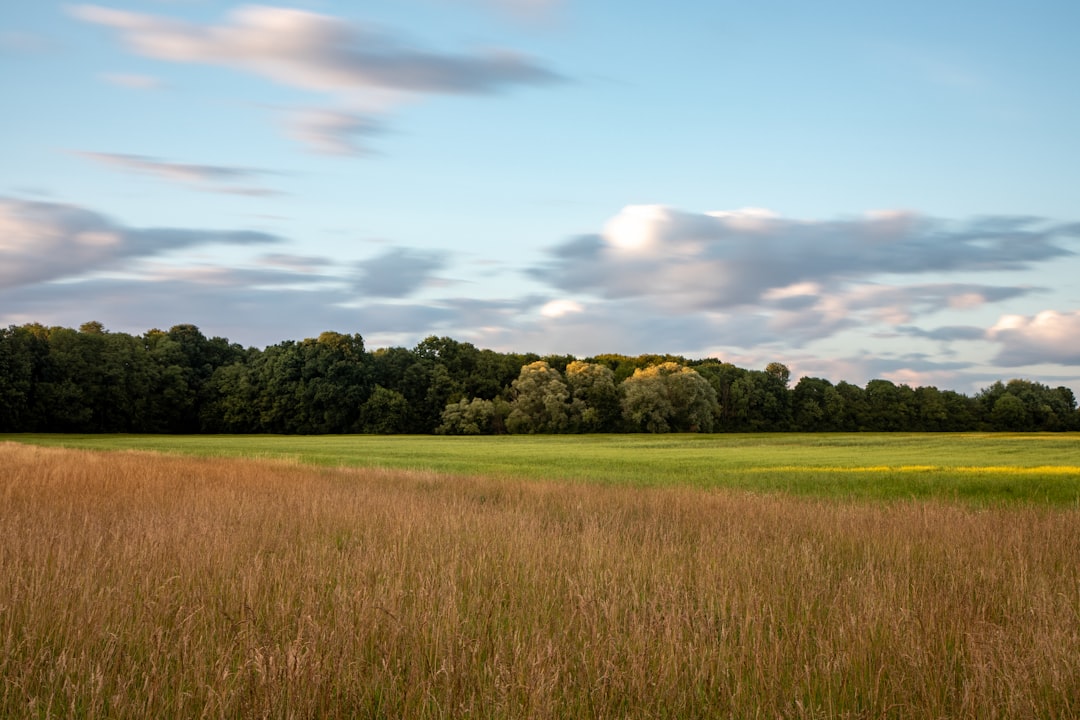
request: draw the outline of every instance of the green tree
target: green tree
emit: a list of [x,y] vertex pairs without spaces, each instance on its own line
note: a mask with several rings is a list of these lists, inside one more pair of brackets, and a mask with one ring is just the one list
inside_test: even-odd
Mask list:
[[1018,431],[1028,428],[1030,421],[1029,416],[1022,400],[1014,394],[1006,393],[1000,396],[994,404],[991,416],[996,429]]
[[361,408],[361,418],[362,428],[365,433],[383,434],[392,434],[404,432],[408,419],[408,402],[400,392],[388,389],[377,385],[371,395]]
[[673,362],[666,362],[661,364],[638,370],[629,378],[622,383],[622,407],[625,421],[633,430],[657,433],[670,432],[711,432],[718,409],[715,392],[709,382],[693,369]]
[[736,398],[733,394],[733,387],[735,383],[746,375],[748,371],[733,364],[714,361],[706,361],[695,366],[695,370],[709,381],[715,392],[719,406],[718,429],[724,431],[729,431],[741,429],[742,421],[738,414],[736,406]]
[[[798,381],[791,394],[794,429],[804,432],[814,432],[831,430],[835,428],[834,420],[830,415],[826,407],[831,403],[835,405],[838,396],[829,380],[805,376]],[[829,390],[834,391],[830,396]]]
[[[201,415],[201,423],[205,432],[214,433],[255,433],[263,431],[258,413],[259,392],[256,382],[253,378],[252,362],[246,363],[237,362],[217,368],[206,385],[210,399],[203,408]],[[259,364],[254,359],[260,355],[257,350],[252,356],[254,364]]]
[[535,361],[521,368],[518,378],[512,384],[512,399],[506,425],[510,433],[558,433],[568,430],[570,391],[561,374],[543,361]]
[[912,429],[912,421],[914,394],[910,387],[906,385],[898,386],[886,379],[874,379],[867,383],[864,393],[868,407],[866,422],[866,429],[877,431],[903,431]]
[[442,415],[442,421],[436,432],[443,435],[478,435],[495,433],[500,425],[500,415],[504,416],[509,409],[504,401],[475,398],[471,400],[464,399],[447,404]]
[[747,371],[731,385],[731,401],[737,429],[753,431],[784,431],[789,429],[791,424],[791,397],[783,377],[783,373],[760,371]]
[[868,429],[869,417],[870,413],[864,390],[856,385],[845,381],[838,381],[834,387],[836,392],[840,399],[840,413],[837,417],[837,430],[850,432],[861,431]]
[[570,409],[570,428],[580,432],[612,432],[618,429],[621,419],[620,392],[615,384],[613,371],[604,365],[579,361],[572,361],[566,366],[565,377],[571,394]]
[[23,432],[44,430],[42,409],[38,401],[38,385],[41,381],[49,351],[46,329],[39,325],[0,329],[0,432]]

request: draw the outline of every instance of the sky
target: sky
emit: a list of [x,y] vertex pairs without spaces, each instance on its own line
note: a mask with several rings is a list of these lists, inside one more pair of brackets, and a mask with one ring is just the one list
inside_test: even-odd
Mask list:
[[1080,3],[1064,0],[868,3],[861,0],[660,3],[631,0],[294,0],[281,4],[244,4],[221,0],[0,1],[0,327],[33,322],[74,328],[91,319],[132,335],[185,323],[246,346],[260,347],[330,331],[362,334],[367,348],[405,346],[434,334],[498,351],[572,355],[666,353],[718,358],[752,370],[783,361],[794,373],[863,384],[875,378],[973,393],[995,381],[1018,377],[1080,389]]

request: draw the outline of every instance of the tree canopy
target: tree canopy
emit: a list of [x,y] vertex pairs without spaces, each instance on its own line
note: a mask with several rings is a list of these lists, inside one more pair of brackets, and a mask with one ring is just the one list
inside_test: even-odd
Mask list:
[[590,358],[495,352],[445,337],[428,337],[413,348],[394,347],[368,350],[361,335],[330,332],[299,341],[288,340],[262,349],[244,348],[221,337],[208,338],[193,324],[150,330],[140,336],[110,331],[93,320],[75,329],[29,324],[0,329],[0,432],[305,433],[434,433],[455,434],[583,432],[914,431],[1055,431],[1080,429],[1080,414],[1073,391],[1022,378],[995,382],[971,397],[956,392],[873,379],[864,386],[803,376],[792,387],[789,367],[775,360],[758,371],[708,358],[696,360],[670,355],[601,355]]

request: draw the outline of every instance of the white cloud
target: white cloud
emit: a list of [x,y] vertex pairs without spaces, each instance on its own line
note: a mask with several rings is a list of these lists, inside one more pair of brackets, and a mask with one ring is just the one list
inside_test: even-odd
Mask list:
[[636,205],[625,207],[621,212],[606,223],[602,233],[603,239],[614,248],[631,252],[656,250],[655,245],[659,234],[660,226],[666,218],[666,208],[658,205]]
[[158,16],[111,9],[93,5],[78,5],[70,11],[80,20],[117,29],[133,51],[144,56],[176,62],[209,64],[245,70],[289,86],[318,91],[340,93],[374,88],[409,93],[493,93],[513,86],[549,83],[559,79],[555,73],[514,52],[499,50],[480,53],[450,54],[415,48],[377,29],[325,15],[294,9],[254,5],[243,6],[232,11],[226,24],[205,26]]
[[540,314],[545,317],[552,318],[556,318],[571,314],[581,313],[584,312],[584,306],[574,300],[560,299],[546,302],[540,309]]
[[1003,315],[987,334],[990,339],[1001,344],[1002,348],[995,360],[999,364],[1010,367],[1039,364],[1080,365],[1080,311],[1063,312],[1048,309],[1033,316]]

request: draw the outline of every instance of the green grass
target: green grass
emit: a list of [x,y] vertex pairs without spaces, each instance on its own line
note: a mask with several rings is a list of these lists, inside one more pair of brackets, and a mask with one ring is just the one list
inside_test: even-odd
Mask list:
[[0,435],[0,441],[100,450],[144,450],[187,455],[282,459],[313,465],[421,469],[451,474],[568,481],[650,487],[675,485],[704,488],[722,488],[833,498],[888,500],[937,498],[991,504],[1017,502],[1080,506],[1080,434],[966,434],[799,434],[510,436],[488,437],[377,436],[362,435],[324,436]]

